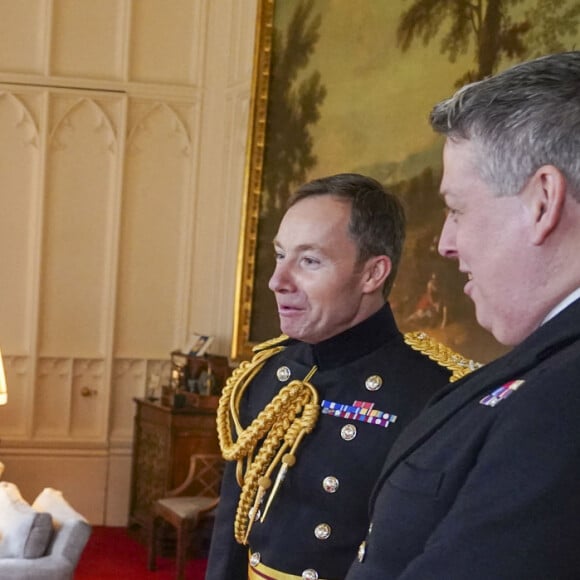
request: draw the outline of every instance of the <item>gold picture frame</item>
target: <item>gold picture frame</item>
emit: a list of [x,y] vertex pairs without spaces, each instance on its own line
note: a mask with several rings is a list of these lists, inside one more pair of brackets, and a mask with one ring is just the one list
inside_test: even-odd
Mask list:
[[231,358],[235,360],[251,357],[252,348],[256,342],[251,340],[251,317],[259,217],[260,199],[262,188],[262,173],[265,143],[272,40],[272,32],[274,13],[274,0],[258,0],[258,6],[253,70],[252,99],[250,107],[249,133],[244,184],[245,195],[237,264],[237,270],[233,336]]

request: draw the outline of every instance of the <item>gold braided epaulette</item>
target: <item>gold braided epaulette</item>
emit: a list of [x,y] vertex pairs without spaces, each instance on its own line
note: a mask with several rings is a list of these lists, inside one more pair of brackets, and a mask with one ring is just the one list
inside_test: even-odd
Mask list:
[[426,333],[422,331],[404,333],[405,343],[415,350],[420,352],[440,365],[452,371],[450,382],[454,382],[473,371],[483,366],[481,363],[466,358],[445,345],[435,340]]
[[251,350],[255,353],[257,353],[270,348],[280,345],[285,342],[289,340],[288,336],[284,334],[260,343],[254,346]]

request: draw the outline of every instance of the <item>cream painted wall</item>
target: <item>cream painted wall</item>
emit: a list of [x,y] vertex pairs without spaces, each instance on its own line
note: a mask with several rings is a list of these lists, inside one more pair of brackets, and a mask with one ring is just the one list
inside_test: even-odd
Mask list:
[[9,405],[0,409],[0,456],[7,467],[3,478],[15,482],[29,501],[45,486],[61,489],[94,524],[125,525],[128,511],[134,396],[142,396],[152,376],[168,372],[169,351],[182,346],[192,331],[215,334],[214,352],[228,354],[231,342],[236,261],[241,216],[257,0],[0,0],[0,267],[3,279],[0,295],[0,339],[9,385]]

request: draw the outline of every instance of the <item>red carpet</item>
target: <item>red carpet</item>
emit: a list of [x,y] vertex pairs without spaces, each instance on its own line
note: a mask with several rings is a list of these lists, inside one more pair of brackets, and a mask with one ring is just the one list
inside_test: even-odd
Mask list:
[[[174,580],[175,576],[174,560],[166,558],[157,558],[157,570],[154,572],[147,570],[147,548],[129,535],[125,527],[114,527],[94,526],[92,534],[79,562],[74,578],[80,580]],[[187,580],[203,580],[206,568],[206,560],[193,560],[188,561],[185,575]]]

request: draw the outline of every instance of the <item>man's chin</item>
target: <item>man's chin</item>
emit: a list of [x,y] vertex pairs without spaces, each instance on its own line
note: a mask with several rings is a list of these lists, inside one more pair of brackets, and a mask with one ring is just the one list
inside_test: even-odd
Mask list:
[[476,310],[476,319],[479,326],[492,335],[497,342],[505,346],[511,346],[514,344],[508,328],[503,324],[497,324],[492,324],[490,320],[486,320],[478,315]]
[[288,324],[281,324],[281,332],[285,335],[292,339],[299,340],[299,341],[308,342],[307,338],[304,333],[302,329],[298,328],[294,325]]
[[493,326],[490,321],[485,319],[485,317],[481,314],[476,305],[475,306],[475,315],[477,324],[482,328],[491,334],[496,338],[493,330]]
[[288,336],[290,338],[299,340],[299,334],[297,330],[293,325],[285,324],[284,320],[280,320],[280,325],[281,333]]

